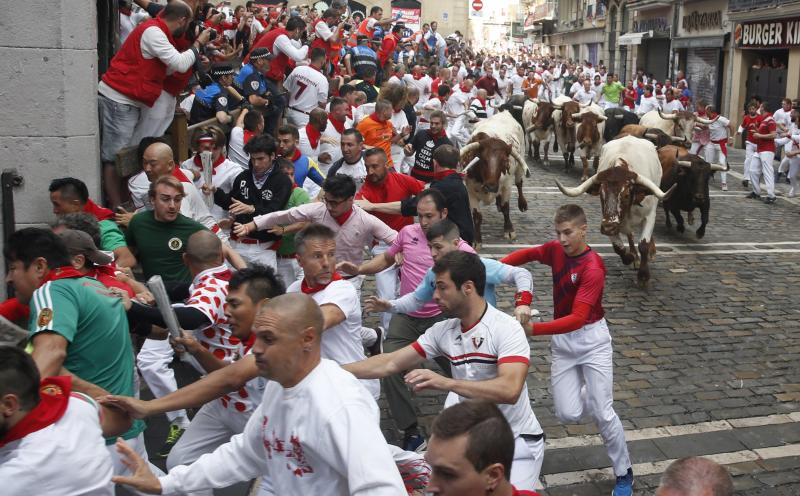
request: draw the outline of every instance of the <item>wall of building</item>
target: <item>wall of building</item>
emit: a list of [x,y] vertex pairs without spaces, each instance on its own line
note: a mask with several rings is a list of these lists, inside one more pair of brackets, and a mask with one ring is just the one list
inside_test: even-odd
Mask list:
[[48,199],[48,184],[54,178],[70,175],[84,179],[92,196],[98,197],[100,192],[98,123],[96,98],[97,70],[96,6],[93,0],[29,0],[15,3],[13,17],[26,22],[5,22],[0,33],[0,105],[6,117],[0,123],[0,161],[4,168],[15,168],[24,178],[23,186],[15,190],[15,210],[17,225],[49,223],[54,219]]

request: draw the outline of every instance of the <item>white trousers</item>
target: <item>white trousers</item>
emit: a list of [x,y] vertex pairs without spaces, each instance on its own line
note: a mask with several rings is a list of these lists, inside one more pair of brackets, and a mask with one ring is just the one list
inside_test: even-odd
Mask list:
[[791,185],[789,195],[796,195],[800,189],[798,186],[798,181],[797,176],[800,171],[800,156],[789,158],[789,166],[788,175]]
[[146,137],[162,137],[173,120],[176,107],[176,98],[167,92],[163,90],[160,95],[152,107],[142,107],[140,117],[131,139],[130,146],[137,146],[141,140]]
[[[177,390],[177,385],[173,369],[169,367],[174,355],[174,351],[167,339],[162,340],[146,339],[136,359],[139,370],[144,380],[155,397],[160,398]],[[165,413],[170,422],[180,417],[188,418],[185,409]]]
[[612,342],[605,318],[569,333],[553,336],[551,344],[552,361],[551,370],[551,392],[553,396],[556,416],[564,423],[578,423],[585,414],[591,415],[596,423],[617,476],[625,475],[631,463],[625,439],[622,423],[613,408],[613,385]]
[[750,171],[753,158],[756,153],[756,144],[746,141],[745,144],[745,159],[743,169],[743,176],[746,180],[750,181]]
[[[397,298],[399,287],[398,270],[397,266],[393,265],[375,275],[377,296],[382,299],[391,300]],[[381,255],[388,250],[389,246],[385,242],[381,242],[373,247],[372,252],[373,256]],[[388,329],[392,314],[387,312],[381,313],[381,324],[384,330]]]
[[774,172],[773,167],[774,152],[768,151],[761,151],[753,155],[753,159],[750,166],[750,176],[751,186],[754,192],[759,195],[761,194],[760,180],[762,175],[765,183],[768,197],[775,198]]
[[250,244],[242,243],[231,239],[230,244],[248,264],[258,264],[272,268],[277,271],[277,256],[276,251],[269,248],[273,242],[267,242],[256,244]]
[[[724,153],[723,153],[720,145],[712,142],[705,146],[704,153],[705,151],[705,160],[709,163],[716,163],[725,166],[727,165],[727,159]],[[720,180],[722,184],[727,184],[727,172],[721,170],[720,175]]]
[[298,128],[304,127],[308,124],[309,120],[309,115],[287,107],[286,114],[286,118],[288,123]]
[[510,481],[517,489],[522,490],[533,491],[541,488],[539,481],[539,477],[544,457],[544,439],[535,440],[521,436],[515,437],[514,456],[512,463],[510,477]]
[[295,258],[277,258],[277,274],[282,280],[285,286],[287,287],[297,280],[304,277],[304,272]]
[[775,140],[776,145],[783,147],[783,151],[781,160],[778,169],[777,173],[784,173],[788,171],[790,166],[789,158],[786,156],[786,152],[791,151],[788,143],[792,140],[788,137],[782,137]]

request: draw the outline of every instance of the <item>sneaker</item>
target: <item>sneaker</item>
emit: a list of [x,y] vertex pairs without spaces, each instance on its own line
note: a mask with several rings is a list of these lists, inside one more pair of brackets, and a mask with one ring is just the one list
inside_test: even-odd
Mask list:
[[788,176],[785,179],[785,183],[787,184],[791,184],[791,181]]
[[728,191],[728,188],[727,183],[723,183],[725,182],[721,183],[721,191]]
[[745,179],[743,180],[742,181],[742,186],[746,188],[749,187],[749,180]]
[[764,199],[764,203],[767,204],[774,204],[776,201],[776,197],[767,197]]
[[376,338],[375,342],[370,346],[366,348],[369,353],[371,357],[383,353],[383,344],[385,331],[382,327],[378,327],[375,329],[376,333]]
[[758,199],[761,197],[753,191],[746,196],[746,198],[751,199]]
[[175,424],[171,424],[169,430],[167,437],[163,445],[156,455],[159,458],[167,458],[171,450],[181,437],[185,431],[185,429]]
[[633,469],[629,468],[626,475],[616,477],[616,483],[614,488],[612,492],[612,496],[630,496],[633,494],[632,491],[633,483],[634,483],[632,470]]
[[425,451],[427,447],[426,439],[420,434],[415,435],[406,435],[403,442],[403,449],[406,451],[419,453]]

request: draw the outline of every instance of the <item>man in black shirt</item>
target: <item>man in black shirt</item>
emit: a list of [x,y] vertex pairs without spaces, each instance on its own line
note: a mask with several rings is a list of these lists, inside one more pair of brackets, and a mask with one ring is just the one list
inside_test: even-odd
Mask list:
[[410,176],[425,182],[431,182],[434,178],[433,155],[434,151],[440,146],[445,144],[450,145],[454,145],[445,133],[446,120],[445,114],[441,111],[433,111],[429,118],[430,128],[418,131],[414,136],[409,144],[405,145],[404,152],[407,157],[416,154],[413,166],[410,172]]
[[[215,202],[234,216],[237,223],[248,224],[256,216],[282,210],[290,197],[293,186],[291,179],[279,171],[275,164],[277,145],[272,135],[263,134],[252,138],[244,147],[244,151],[250,155],[249,167],[235,178],[231,191],[227,195],[221,190],[215,191]],[[277,264],[276,251],[270,246],[281,237],[266,231],[257,231],[244,238],[232,239],[232,245],[247,262],[261,264],[275,269]]]

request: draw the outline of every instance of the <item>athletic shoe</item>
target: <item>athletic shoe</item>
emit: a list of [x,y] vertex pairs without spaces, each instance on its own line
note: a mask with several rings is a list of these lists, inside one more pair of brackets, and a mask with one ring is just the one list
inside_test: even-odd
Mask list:
[[749,180],[745,179],[743,180],[742,181],[742,186],[745,187],[749,187]]
[[721,183],[721,191],[728,191],[728,188],[727,183],[723,183],[725,182]]
[[403,448],[405,451],[414,452],[420,453],[426,450],[427,444],[425,439],[420,433],[415,435],[406,435],[403,442]]
[[181,437],[186,430],[175,424],[171,424],[167,437],[163,445],[159,451],[156,456],[159,458],[167,458],[171,450]]
[[384,335],[385,333],[382,327],[378,327],[375,329],[376,333],[376,338],[375,342],[370,346],[366,348],[369,353],[371,357],[383,353],[383,347]]
[[791,184],[791,181],[788,176],[785,179],[785,183],[787,184]]
[[614,488],[612,492],[612,496],[632,496],[633,492],[632,491],[633,483],[634,483],[632,470],[630,467],[625,475],[616,477],[616,483]]
[[760,199],[760,196],[754,192],[750,192],[746,197],[746,198],[751,199]]
[[776,197],[768,197],[764,199],[764,203],[767,204],[774,204],[776,201]]

